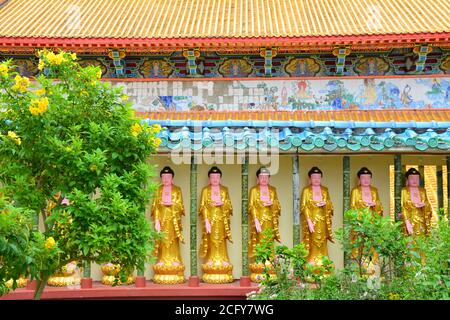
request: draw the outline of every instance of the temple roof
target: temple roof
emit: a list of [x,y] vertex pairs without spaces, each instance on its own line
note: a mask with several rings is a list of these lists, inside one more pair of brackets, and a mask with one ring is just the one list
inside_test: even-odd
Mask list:
[[[339,129],[335,127],[327,127],[312,129],[308,127],[299,129],[294,127],[274,128],[233,128],[225,127],[221,128],[199,127],[176,127],[166,126],[157,134],[161,141],[159,152],[166,150],[184,149],[198,151],[205,149],[217,151],[228,149],[246,150],[250,151],[265,150],[274,148],[282,152],[350,152],[425,152],[448,152],[450,148],[450,129],[444,130],[392,129],[376,130],[369,128]],[[147,119],[148,124],[155,124],[153,120]]]
[[392,41],[404,41],[403,35],[413,35],[415,41],[429,40],[430,36],[437,40],[448,41],[450,29],[450,1],[446,0],[425,1],[421,0],[228,0],[69,0],[62,1],[45,0],[9,0],[0,7],[0,38],[91,39],[108,39],[123,42],[131,39],[140,40],[152,39],[163,44],[165,40],[184,39],[202,40],[227,39],[233,41],[249,39],[270,39],[287,40],[300,37],[305,41],[325,41],[338,40],[343,43],[356,36],[360,42],[362,37],[371,36],[372,41],[381,41],[383,35],[395,36]]
[[330,111],[261,112],[149,112],[144,122],[161,125],[164,129],[158,134],[162,141],[160,151],[186,148],[191,150],[198,151],[209,148],[218,149],[229,148],[241,150],[276,148],[281,152],[377,152],[448,152],[450,148],[450,110],[352,110]]

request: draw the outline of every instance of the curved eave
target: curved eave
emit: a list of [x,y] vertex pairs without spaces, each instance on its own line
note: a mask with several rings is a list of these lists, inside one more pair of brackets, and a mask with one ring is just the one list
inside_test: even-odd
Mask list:
[[324,50],[336,46],[350,46],[355,49],[369,45],[375,47],[400,47],[423,43],[439,45],[446,47],[450,46],[450,32],[443,32],[441,33],[386,34],[365,35],[327,36],[287,37],[232,37],[210,38],[83,38],[79,37],[75,38],[37,37],[18,37],[0,36],[0,46],[17,47],[53,47],[76,48],[178,48],[192,47],[222,49],[233,48],[270,47],[288,48],[295,47],[323,49]]

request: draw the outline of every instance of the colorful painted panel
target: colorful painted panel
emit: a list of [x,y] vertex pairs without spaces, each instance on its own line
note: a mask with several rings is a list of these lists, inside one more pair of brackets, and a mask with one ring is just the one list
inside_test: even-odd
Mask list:
[[363,110],[384,109],[399,109],[450,108],[450,77],[415,77],[413,78],[382,78],[299,80],[257,80],[191,81],[124,82],[113,82],[117,86],[123,86],[130,99],[134,104],[137,111],[145,112],[152,111],[178,111],[201,110],[222,111],[259,110],[332,110],[355,109]]

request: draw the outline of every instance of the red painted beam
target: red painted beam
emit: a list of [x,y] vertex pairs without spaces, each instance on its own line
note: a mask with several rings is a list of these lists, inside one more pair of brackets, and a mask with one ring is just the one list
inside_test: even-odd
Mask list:
[[[82,289],[79,287],[45,287],[41,300],[60,299],[122,299],[126,298],[133,299],[211,299],[246,299],[246,294],[250,292],[258,289],[257,284],[253,283],[246,287],[240,286],[239,280],[229,284],[212,284],[200,283],[200,287],[189,287],[187,283],[178,285],[162,285],[156,284],[148,280],[145,287],[137,287],[134,285],[125,285],[113,287],[104,285],[95,281],[91,289]],[[21,288],[1,297],[0,300],[28,300],[33,298],[34,291]]]
[[48,46],[62,46],[65,44],[69,46],[77,46],[75,45],[88,46],[95,44],[98,46],[106,46],[131,47],[135,46],[154,47],[164,46],[181,47],[197,46],[201,47],[220,46],[225,46],[230,47],[256,45],[261,46],[278,46],[284,42],[289,46],[302,45],[326,45],[330,44],[337,45],[369,43],[406,43],[410,42],[425,43],[431,42],[443,43],[449,46],[450,38],[450,32],[442,33],[392,34],[377,35],[319,36],[295,37],[234,37],[212,38],[59,38],[37,37],[0,37],[0,45],[9,46],[26,46],[31,45],[47,47]]

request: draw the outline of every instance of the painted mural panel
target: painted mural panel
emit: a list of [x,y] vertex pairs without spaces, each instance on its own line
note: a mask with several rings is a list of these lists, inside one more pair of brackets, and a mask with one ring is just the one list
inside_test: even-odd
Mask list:
[[217,111],[264,110],[330,110],[353,109],[365,110],[370,109],[401,109],[450,108],[450,77],[416,77],[412,78],[377,78],[301,80],[242,80],[190,81],[112,82],[116,86],[123,86],[130,99],[134,104],[137,111],[145,112],[152,111],[173,111],[206,110]]

